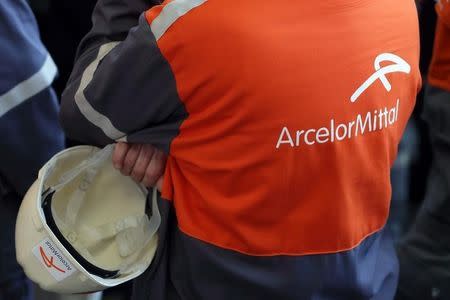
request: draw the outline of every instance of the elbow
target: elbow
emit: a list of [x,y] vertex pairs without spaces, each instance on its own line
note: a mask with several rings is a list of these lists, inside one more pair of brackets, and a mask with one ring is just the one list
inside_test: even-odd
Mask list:
[[79,118],[80,118],[79,114],[80,114],[79,110],[74,100],[74,98],[69,96],[67,90],[65,90],[62,95],[61,100],[61,105],[59,115],[59,122],[62,128],[66,135],[70,139],[77,140],[81,140],[77,129],[75,124],[80,123]]
[[67,138],[74,141],[85,144],[92,144],[91,135],[89,128],[86,128],[91,126],[87,120],[85,119],[77,105],[73,96],[67,90],[63,92],[61,99],[61,106],[59,114],[59,122]]
[[61,102],[61,107],[59,115],[59,122],[67,137],[71,140],[76,141],[82,144],[92,145],[102,147],[113,142],[104,134],[102,130],[90,122],[81,112],[77,104],[73,95],[66,90],[62,95]]

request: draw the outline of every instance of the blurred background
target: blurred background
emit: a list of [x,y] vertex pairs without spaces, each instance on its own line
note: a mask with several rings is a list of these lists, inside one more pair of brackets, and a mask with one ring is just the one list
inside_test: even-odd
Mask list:
[[[399,149],[399,154],[392,171],[392,184],[393,190],[391,215],[388,224],[394,235],[396,241],[400,240],[410,226],[423,199],[430,165],[431,157],[428,135],[426,126],[420,117],[423,104],[423,92],[418,96],[417,105],[413,117],[409,123]],[[30,4],[33,10],[39,25],[42,40],[53,58],[59,70],[59,74],[53,86],[59,96],[60,95],[71,72],[76,49],[81,39],[91,27],[91,14],[96,1],[92,0],[29,0]],[[421,43],[422,47],[421,68],[425,80],[431,57],[436,18],[433,0],[420,4],[419,10],[421,29]],[[105,292],[102,298],[107,300],[128,298],[130,286],[126,285]],[[63,297],[38,291],[38,299],[81,299],[75,296]],[[68,145],[73,145],[73,141],[68,141]]]

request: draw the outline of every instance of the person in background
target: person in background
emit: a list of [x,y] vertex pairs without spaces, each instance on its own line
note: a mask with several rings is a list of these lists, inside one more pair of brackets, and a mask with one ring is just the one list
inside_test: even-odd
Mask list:
[[391,194],[389,172],[396,157],[398,145],[412,111],[421,82],[419,67],[419,31],[414,0],[336,1],[246,1],[194,0],[152,1],[134,0],[99,0],[93,14],[93,28],[80,45],[74,69],[62,97],[61,122],[69,138],[100,146],[118,142],[114,159],[117,169],[150,186],[156,185],[163,167],[162,193],[159,202],[162,217],[157,254],[152,265],[134,284],[133,299],[171,300],[224,299],[343,300],[392,300],[395,294],[398,276],[398,264],[392,240],[385,228]]
[[58,76],[53,83],[53,87],[58,96],[61,94],[68,79],[73,66],[73,62],[77,47],[84,35],[88,32],[92,25],[91,17],[93,8],[95,4],[96,0],[28,0],[33,11],[40,29],[42,42],[47,48],[58,67]]
[[64,135],[59,126],[57,116],[59,109],[56,95],[51,87],[52,82],[57,74],[57,69],[52,59],[40,40],[38,27],[26,0],[1,0],[0,5],[0,134],[1,138],[0,145],[0,244],[0,300],[12,300],[33,299],[33,291],[30,283],[26,278],[21,268],[16,261],[14,240],[15,224],[16,217],[22,198],[29,187],[36,178],[40,167],[54,154],[64,148]]
[[429,176],[426,195],[422,206],[411,229],[398,246],[398,254],[400,262],[400,277],[397,300],[423,300],[434,299],[445,300],[450,299],[450,164],[450,0],[439,0],[436,5],[438,17],[433,55],[429,71],[424,104],[423,117],[429,128],[429,133],[431,141],[432,157],[431,171]]

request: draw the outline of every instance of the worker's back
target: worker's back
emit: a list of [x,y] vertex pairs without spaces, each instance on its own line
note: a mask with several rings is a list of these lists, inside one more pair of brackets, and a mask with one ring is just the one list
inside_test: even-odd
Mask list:
[[171,254],[171,280],[182,299],[391,299],[394,293],[397,275],[397,263],[393,249],[383,230],[388,214],[391,193],[389,173],[396,156],[398,144],[414,105],[421,79],[418,68],[419,47],[418,28],[415,6],[412,0],[343,1],[241,1],[231,4],[225,0],[187,1],[182,16],[168,26],[167,21],[178,5],[175,1],[164,8],[153,8],[146,16],[163,56],[167,59],[175,78],[178,95],[188,115],[180,127],[180,134],[172,141],[162,197],[173,201],[178,222]]

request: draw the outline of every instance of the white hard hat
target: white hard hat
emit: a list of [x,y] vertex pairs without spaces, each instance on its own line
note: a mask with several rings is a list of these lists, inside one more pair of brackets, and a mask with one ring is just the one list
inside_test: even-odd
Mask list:
[[96,291],[121,284],[138,276],[148,268],[155,254],[158,238],[156,233],[161,221],[156,199],[156,190],[153,190],[150,219],[146,213],[148,192],[146,188],[121,173],[113,167],[111,157],[113,146],[109,145],[102,150],[89,146],[80,146],[67,149],[57,154],[40,170],[38,178],[28,191],[20,207],[16,225],[16,251],[17,259],[28,277],[46,290],[61,293],[84,293]]

